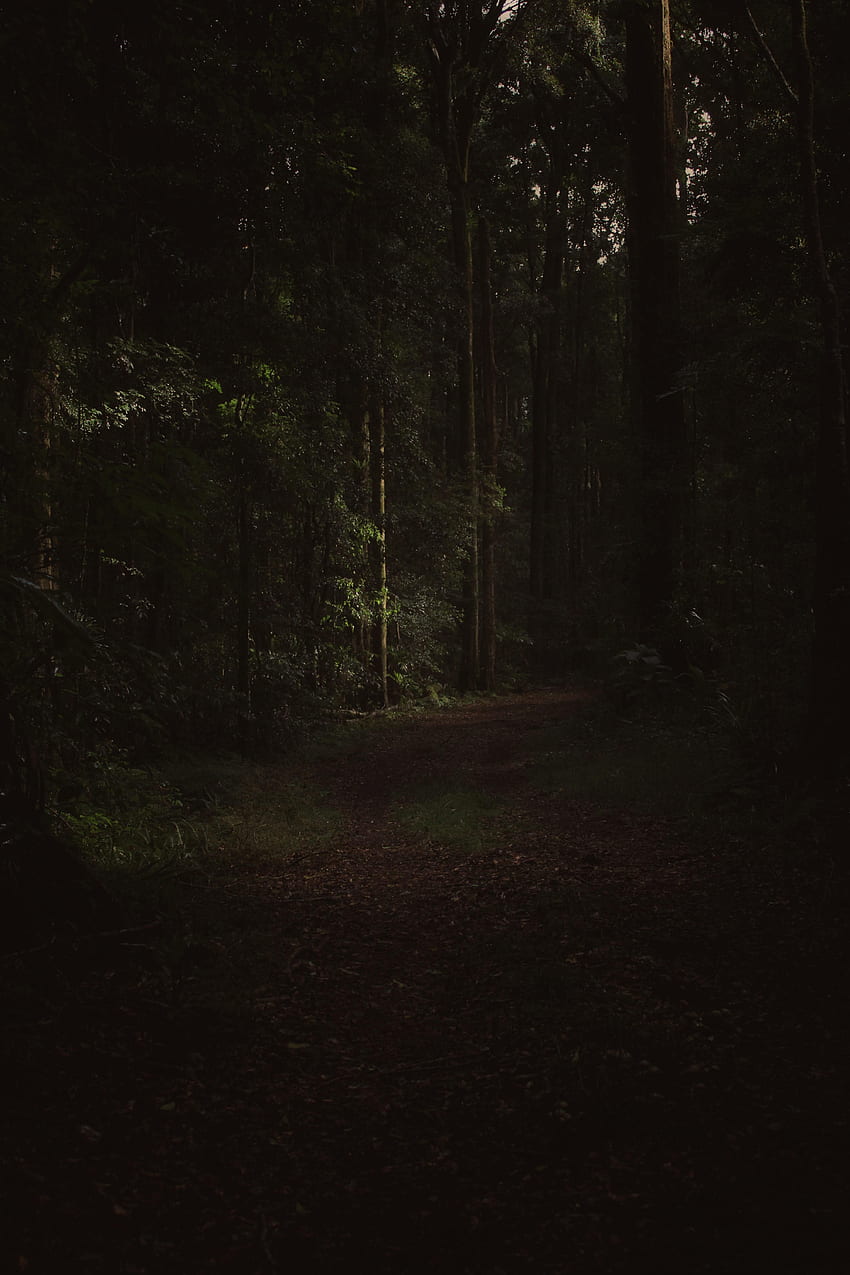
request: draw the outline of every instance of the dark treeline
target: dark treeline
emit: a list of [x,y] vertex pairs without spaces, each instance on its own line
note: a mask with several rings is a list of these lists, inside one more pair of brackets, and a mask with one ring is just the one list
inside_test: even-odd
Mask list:
[[842,324],[849,265],[845,0],[692,0],[485,0],[409,3],[404,0],[151,0],[143,6],[94,0],[19,5],[4,21],[0,312],[2,715],[6,801],[58,800],[106,757],[142,758],[184,741],[275,743],[292,719],[331,705],[366,708],[451,689],[483,690],[606,663],[620,650],[707,687],[764,750],[839,761],[847,752],[850,551]]

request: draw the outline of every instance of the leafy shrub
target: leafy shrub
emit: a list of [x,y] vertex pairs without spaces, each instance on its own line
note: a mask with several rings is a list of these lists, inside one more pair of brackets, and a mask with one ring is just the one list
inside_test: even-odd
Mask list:
[[664,662],[656,649],[642,644],[619,652],[615,658],[616,667],[611,683],[615,700],[622,708],[641,707],[657,703],[662,696],[667,696],[675,689],[676,681],[672,669]]

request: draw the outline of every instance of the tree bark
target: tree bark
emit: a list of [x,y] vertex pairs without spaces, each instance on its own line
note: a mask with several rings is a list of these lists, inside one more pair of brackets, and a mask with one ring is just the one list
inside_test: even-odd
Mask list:
[[479,360],[481,395],[481,471],[484,496],[481,520],[481,586],[482,598],[481,621],[481,688],[490,691],[495,690],[497,655],[496,611],[496,496],[498,449],[498,425],[496,401],[497,377],[491,279],[491,263],[492,249],[488,224],[483,215],[479,220],[479,283],[480,307]]
[[377,531],[374,546],[374,573],[376,588],[376,613],[373,628],[373,658],[380,685],[381,702],[384,708],[389,708],[388,655],[388,579],[386,520],[386,472],[385,459],[386,437],[386,410],[382,395],[378,392],[373,403],[369,419],[369,430],[371,485],[371,517]]
[[463,5],[449,13],[440,13],[441,6],[429,5],[428,32],[439,133],[445,164],[451,227],[451,249],[458,296],[459,322],[457,357],[458,407],[458,440],[468,504],[468,541],[464,577],[462,643],[459,683],[461,691],[475,689],[481,680],[481,615],[479,522],[480,508],[480,482],[475,399],[474,268],[472,234],[472,203],[470,193],[470,161],[472,134],[489,72],[485,67],[487,43],[496,28],[503,5],[496,0],[488,6]]
[[547,309],[539,322],[534,354],[532,402],[532,482],[529,581],[533,612],[538,612],[551,592],[550,563],[552,548],[548,514],[551,503],[553,404],[556,397],[557,368],[560,351],[561,319],[561,293],[565,248],[565,232],[559,206],[560,179],[554,179],[557,188],[550,191],[540,295]]
[[629,118],[628,241],[632,293],[631,326],[633,414],[640,459],[640,540],[637,578],[639,627],[642,638],[656,641],[676,593],[680,565],[685,494],[685,421],[680,369],[679,257],[669,0],[630,0],[626,10],[626,74]]
[[250,707],[251,678],[250,663],[250,627],[252,592],[252,555],[251,532],[252,512],[248,494],[243,490],[239,497],[237,516],[238,524],[238,574],[237,597],[237,690],[246,700]]
[[821,336],[820,411],[816,459],[816,564],[815,568],[812,709],[815,750],[821,765],[829,769],[846,763],[850,751],[847,722],[850,715],[850,681],[847,662],[850,645],[850,482],[848,478],[845,377],[842,348],[842,324],[839,298],[831,274],[822,234],[814,125],[814,74],[807,33],[807,9],[805,0],[790,0],[797,83],[797,134],[805,234],[813,289],[817,301]]

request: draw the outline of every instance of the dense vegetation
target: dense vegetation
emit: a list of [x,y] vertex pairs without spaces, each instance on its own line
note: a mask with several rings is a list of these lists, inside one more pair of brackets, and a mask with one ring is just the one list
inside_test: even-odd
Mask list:
[[847,848],[850,825],[850,494],[846,446],[844,321],[850,275],[847,50],[849,0],[30,0],[5,15],[0,154],[0,1062],[10,1103],[0,1169],[0,1268],[45,1275],[272,1273],[672,1275],[748,1271],[834,1275],[847,1264]]
[[82,826],[154,758],[187,743],[236,742],[245,750],[281,745],[297,721],[329,706],[364,708],[455,690],[488,690],[620,660],[624,691],[688,689],[776,766],[809,760],[839,779],[847,753],[850,538],[841,325],[850,259],[846,207],[845,0],[805,1],[667,0],[406,3],[399,1],[66,3],[19,6],[5,23],[0,398],[2,456],[0,686],[5,822],[49,806]]

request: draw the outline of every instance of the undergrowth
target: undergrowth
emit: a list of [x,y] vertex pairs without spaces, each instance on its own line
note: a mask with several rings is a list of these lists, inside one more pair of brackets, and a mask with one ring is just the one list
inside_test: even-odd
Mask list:
[[492,846],[496,831],[496,821],[503,808],[502,804],[491,795],[477,788],[457,785],[447,788],[441,781],[415,786],[395,808],[395,818],[406,831],[418,839],[452,848],[462,854],[472,855]]
[[846,845],[846,834],[837,836],[835,812],[807,783],[804,771],[796,774],[762,746],[735,712],[723,689],[706,681],[671,679],[665,667],[640,660],[625,661],[582,710],[538,733],[535,743],[537,756],[529,775],[542,792],[617,809],[686,821],[693,835],[726,838],[787,863],[814,866],[824,857],[832,863],[838,845]]
[[109,763],[101,762],[79,794],[65,799],[61,810],[53,810],[54,823],[75,844],[84,859],[131,912],[174,910],[174,892],[195,879],[207,880],[241,866],[284,864],[289,857],[324,846],[338,832],[340,817],[317,790],[299,777],[295,766],[289,778],[282,778],[281,766],[229,755],[194,751],[167,758],[156,767],[136,768],[116,757]]

